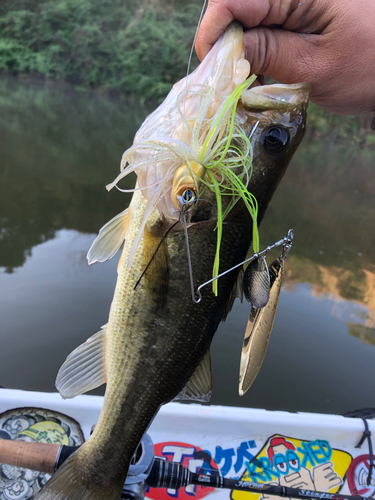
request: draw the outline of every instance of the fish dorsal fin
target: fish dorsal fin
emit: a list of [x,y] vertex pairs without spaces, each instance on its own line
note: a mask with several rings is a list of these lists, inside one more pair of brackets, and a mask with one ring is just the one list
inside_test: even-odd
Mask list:
[[85,342],[75,349],[67,358],[59,370],[56,380],[56,387],[64,399],[71,398],[89,391],[98,387],[106,382],[104,365],[106,324],[101,330],[92,336]]
[[174,400],[190,400],[203,402],[207,402],[211,399],[212,387],[211,362],[210,352],[208,350],[207,352],[195,371],[182,391],[178,395]]
[[117,253],[125,238],[129,223],[129,209],[126,209],[111,220],[101,228],[98,235],[91,246],[87,255],[87,259],[89,264],[97,262],[103,262],[113,257]]
[[225,305],[224,313],[222,319],[223,323],[226,319],[233,306],[235,299],[238,298],[240,299],[242,304],[243,298],[243,283],[244,271],[242,267],[238,273],[236,281],[228,300],[226,304]]

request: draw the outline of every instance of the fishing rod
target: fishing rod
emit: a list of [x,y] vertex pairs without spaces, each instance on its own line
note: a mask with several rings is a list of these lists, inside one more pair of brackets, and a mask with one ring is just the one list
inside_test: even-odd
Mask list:
[[163,460],[159,458],[155,458],[154,462],[149,475],[146,481],[146,485],[157,488],[166,488],[177,489],[191,485],[197,485],[222,489],[227,489],[255,493],[302,499],[347,500],[364,500],[365,497],[358,496],[344,495],[337,493],[333,494],[329,493],[282,486],[257,483],[245,480],[226,478],[220,475],[215,475],[191,472],[187,467],[180,463]]
[[[177,489],[193,485],[271,495],[300,499],[337,500],[369,500],[366,497],[324,492],[274,485],[257,483],[241,479],[226,478],[220,475],[217,470],[212,470],[213,474],[197,472],[192,472],[181,463],[161,459],[154,456],[153,444],[150,436],[146,434],[140,444],[133,458],[121,496],[122,500],[143,500],[147,487],[158,488]],[[53,474],[78,447],[74,447],[56,444],[47,444],[0,439],[0,462],[16,466]]]

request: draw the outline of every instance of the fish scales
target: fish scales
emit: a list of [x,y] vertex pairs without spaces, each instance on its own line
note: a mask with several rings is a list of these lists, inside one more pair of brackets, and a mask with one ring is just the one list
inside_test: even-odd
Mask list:
[[[193,373],[209,346],[213,335],[222,317],[222,312],[236,278],[236,271],[220,283],[219,294],[220,300],[212,302],[210,290],[203,293],[203,301],[195,305],[190,298],[190,285],[187,274],[186,246],[183,234],[179,232],[170,233],[167,242],[169,260],[170,290],[165,308],[159,310],[149,297],[146,287],[141,281],[134,292],[134,286],[143,270],[142,259],[143,248],[142,243],[136,255],[131,269],[126,269],[126,259],[134,237],[142,216],[142,195],[136,194],[139,201],[132,211],[134,218],[130,223],[130,234],[124,248],[117,284],[107,329],[106,360],[107,383],[105,404],[95,431],[101,447],[91,438],[82,459],[87,464],[94,461],[102,463],[101,472],[110,484],[106,484],[106,489],[112,482],[113,461],[126,469],[136,446],[162,401],[168,401],[174,398]],[[216,239],[213,222],[200,222],[207,227],[204,232],[198,226],[191,230],[191,249],[193,257],[193,269],[202,280],[210,279],[212,261],[216,251]],[[242,210],[242,217],[236,217],[236,221],[224,229],[232,236],[224,240],[228,242],[224,247],[225,262],[231,266],[243,259],[251,242],[248,215]],[[249,236],[247,244],[243,245],[243,239],[238,238],[246,231]],[[154,378],[158,379],[157,388],[148,382]],[[179,306],[181,300],[186,304],[182,312]],[[108,431],[111,435],[111,442],[108,446]],[[241,245],[233,245],[233,241],[241,241]],[[161,219],[155,216],[155,225]],[[202,244],[205,250],[202,258]],[[105,432],[105,439],[99,434]],[[193,237],[196,231],[198,238]]]
[[[89,262],[110,258],[126,238],[118,270],[118,278],[107,325],[69,356],[58,374],[57,386],[64,397],[73,397],[102,384],[107,384],[102,412],[91,438],[68,459],[37,496],[36,500],[117,500],[120,496],[130,461],[138,444],[160,407],[176,397],[206,397],[210,390],[209,362],[205,363],[213,336],[220,322],[231,308],[239,269],[226,274],[218,280],[217,294],[208,286],[202,290],[202,300],[198,305],[192,301],[187,259],[187,248],[182,223],[175,223],[167,184],[163,184],[166,194],[160,204],[149,205],[155,191],[135,191],[129,208],[102,228],[89,253]],[[257,87],[244,91],[236,110],[236,122],[251,141],[253,156],[252,175],[247,187],[258,201],[258,223],[262,220],[268,204],[304,134],[309,86],[301,85]],[[211,279],[218,242],[217,235],[218,209],[217,198],[213,190],[206,189],[198,201],[189,208],[187,223],[195,291],[198,286]],[[241,199],[228,214],[222,226],[219,272],[223,272],[244,260],[252,242],[253,220]],[[232,52],[223,54],[224,66],[211,55],[207,60],[217,73],[221,66],[226,83],[230,74],[237,75],[235,60],[244,61],[242,28],[232,25],[214,48],[226,49],[226,43]],[[171,102],[181,90],[181,81],[167,98],[167,121],[159,109],[145,121],[144,127],[152,124],[152,117],[161,116],[163,123],[173,123]],[[223,211],[229,205],[231,196],[222,196]],[[199,379],[193,391],[189,385],[197,374]],[[156,255],[143,277],[145,267],[157,250]],[[178,138],[181,143],[182,132],[177,126]],[[198,185],[194,178],[189,189]],[[166,181],[171,170],[165,170]],[[138,180],[146,178],[141,171]],[[142,155],[148,145],[143,143]],[[194,109],[192,100],[188,105]]]

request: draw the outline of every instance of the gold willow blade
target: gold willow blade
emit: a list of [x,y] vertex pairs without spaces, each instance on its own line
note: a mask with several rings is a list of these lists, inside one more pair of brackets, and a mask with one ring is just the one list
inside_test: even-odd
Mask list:
[[242,348],[240,367],[239,388],[239,395],[244,395],[250,387],[255,379],[263,363],[273,326],[280,294],[284,266],[283,262],[278,259],[273,262],[269,268],[270,279],[271,285],[269,301],[265,307],[261,309],[252,308],[249,316]]
[[278,304],[281,288],[284,269],[284,262],[291,246],[291,243],[284,245],[283,254],[269,266],[270,284],[270,294],[268,303],[263,309],[256,309],[253,307],[250,313],[242,348],[240,367],[239,386],[239,395],[244,395],[250,387],[255,379],[263,363],[271,334]]

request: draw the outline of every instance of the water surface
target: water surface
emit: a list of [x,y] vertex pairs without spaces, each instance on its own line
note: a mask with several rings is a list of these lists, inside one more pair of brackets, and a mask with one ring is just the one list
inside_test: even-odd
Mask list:
[[[131,144],[135,132],[150,109],[104,95],[79,92],[66,88],[24,84],[10,80],[1,80],[0,88],[0,386],[20,389],[53,391],[56,373],[67,355],[106,323],[116,280],[117,257],[105,263],[88,266],[85,256],[98,230],[129,203],[130,197],[115,191],[107,193],[104,186],[117,175],[122,152]],[[248,305],[236,302],[226,322],[220,326],[212,345],[213,373],[213,404],[220,404],[297,411],[336,413],[373,405],[375,370],[375,206],[374,150],[322,138],[306,137],[272,201],[261,227],[261,246],[270,244],[284,236],[289,228],[296,230],[295,243],[286,264],[286,274],[275,324],[266,358],[258,378],[245,396],[238,397],[238,375],[241,346],[249,311]]]

